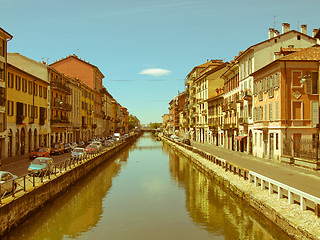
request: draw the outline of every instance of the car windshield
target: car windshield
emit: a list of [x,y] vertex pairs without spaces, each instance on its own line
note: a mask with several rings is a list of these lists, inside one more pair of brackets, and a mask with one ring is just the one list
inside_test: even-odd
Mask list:
[[83,152],[83,149],[81,149],[77,148],[79,149],[74,149],[73,152]]
[[42,159],[36,158],[36,159],[32,161],[32,164],[47,165],[48,164],[48,160],[46,159]]
[[54,145],[54,148],[59,148],[61,146],[58,145]]
[[90,145],[88,145],[87,148],[95,148],[96,146],[92,144]]
[[39,152],[44,152],[46,150],[44,148],[40,148],[36,150]]

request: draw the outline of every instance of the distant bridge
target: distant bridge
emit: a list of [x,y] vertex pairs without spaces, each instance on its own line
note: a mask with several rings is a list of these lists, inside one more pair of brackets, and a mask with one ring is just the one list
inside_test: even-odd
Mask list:
[[141,131],[144,132],[150,132],[154,133],[157,132],[157,129],[149,128],[142,128]]

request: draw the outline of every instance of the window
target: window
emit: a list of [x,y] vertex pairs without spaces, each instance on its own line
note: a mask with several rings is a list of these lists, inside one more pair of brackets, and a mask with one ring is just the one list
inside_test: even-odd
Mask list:
[[0,39],[0,56],[4,57],[5,53],[5,40],[4,39]]
[[297,119],[301,120],[303,116],[302,111],[302,102],[298,101],[294,101],[296,102],[292,102],[292,110],[293,108],[292,115],[292,119]]
[[16,90],[18,90],[19,91],[21,87],[21,77],[16,75],[15,78],[16,86]]
[[8,86],[9,88],[13,88],[14,84],[14,77],[13,73],[8,72]]
[[299,34],[297,37],[297,40],[301,40],[301,36]]
[[265,104],[264,109],[264,121],[267,121],[267,111],[268,107],[267,109],[267,104]]
[[312,127],[316,127],[319,122],[319,102],[317,101],[313,101],[311,102],[312,106],[311,104],[312,110],[311,110],[312,112]]
[[42,92],[43,94],[42,90],[43,92],[42,88],[41,84],[40,86],[39,84],[39,97],[42,97]]
[[262,143],[263,141],[263,136],[261,132],[260,134],[260,147],[264,146],[263,145]]
[[43,93],[44,99],[47,99],[47,88],[45,87],[43,87],[43,91],[45,91]]
[[280,149],[279,148],[279,134],[277,133],[276,132],[275,145],[276,150]]
[[7,107],[8,114],[9,116],[13,116],[14,114],[14,102],[9,100],[7,102],[8,109]]
[[272,121],[273,119],[273,105],[272,101],[269,105],[269,120]]
[[317,94],[319,93],[318,88],[318,72],[312,72],[311,76],[312,78],[311,82],[312,81],[311,95],[312,94]]
[[5,64],[2,62],[0,62],[0,78],[1,80],[5,80]]
[[279,103],[277,100],[275,103],[275,120],[279,120]]
[[33,92],[33,91],[32,88],[33,90],[32,84],[33,86],[32,81],[28,81],[28,86],[29,94],[32,94]]
[[301,87],[301,85],[300,81],[302,76],[301,71],[292,71],[292,87]]

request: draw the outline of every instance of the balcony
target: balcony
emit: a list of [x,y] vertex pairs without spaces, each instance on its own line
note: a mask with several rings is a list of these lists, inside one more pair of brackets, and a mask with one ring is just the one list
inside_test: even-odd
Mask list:
[[226,123],[223,125],[223,129],[227,130],[231,130],[236,128],[236,124],[235,123],[231,123],[227,124]]
[[60,116],[62,117],[55,117],[51,119],[51,124],[64,123],[70,123],[69,118],[65,116]]
[[248,118],[244,117],[239,117],[238,121],[240,125],[247,125],[248,123]]
[[51,82],[50,87],[51,85],[51,89],[60,90],[58,91],[63,91],[65,93],[69,95],[71,95],[71,88],[67,87],[66,85],[60,82]]
[[67,103],[62,100],[58,98],[53,98],[55,99],[51,100],[51,107],[56,108],[63,109],[61,110],[71,111],[72,107],[72,105],[68,103]]
[[5,107],[6,103],[6,98],[1,96],[0,99],[0,106]]

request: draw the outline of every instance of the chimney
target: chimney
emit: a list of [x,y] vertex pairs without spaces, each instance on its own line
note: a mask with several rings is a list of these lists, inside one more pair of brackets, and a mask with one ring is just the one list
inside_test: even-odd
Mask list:
[[290,24],[288,23],[283,23],[282,26],[282,34],[283,34],[290,31]]
[[307,25],[301,25],[301,32],[302,34],[306,34],[307,36]]
[[275,32],[274,28],[269,28],[268,35],[269,35],[269,39],[273,38],[274,36],[275,38],[274,34],[275,36]]
[[312,34],[313,38],[314,38],[318,30],[319,29],[313,29],[313,36]]

